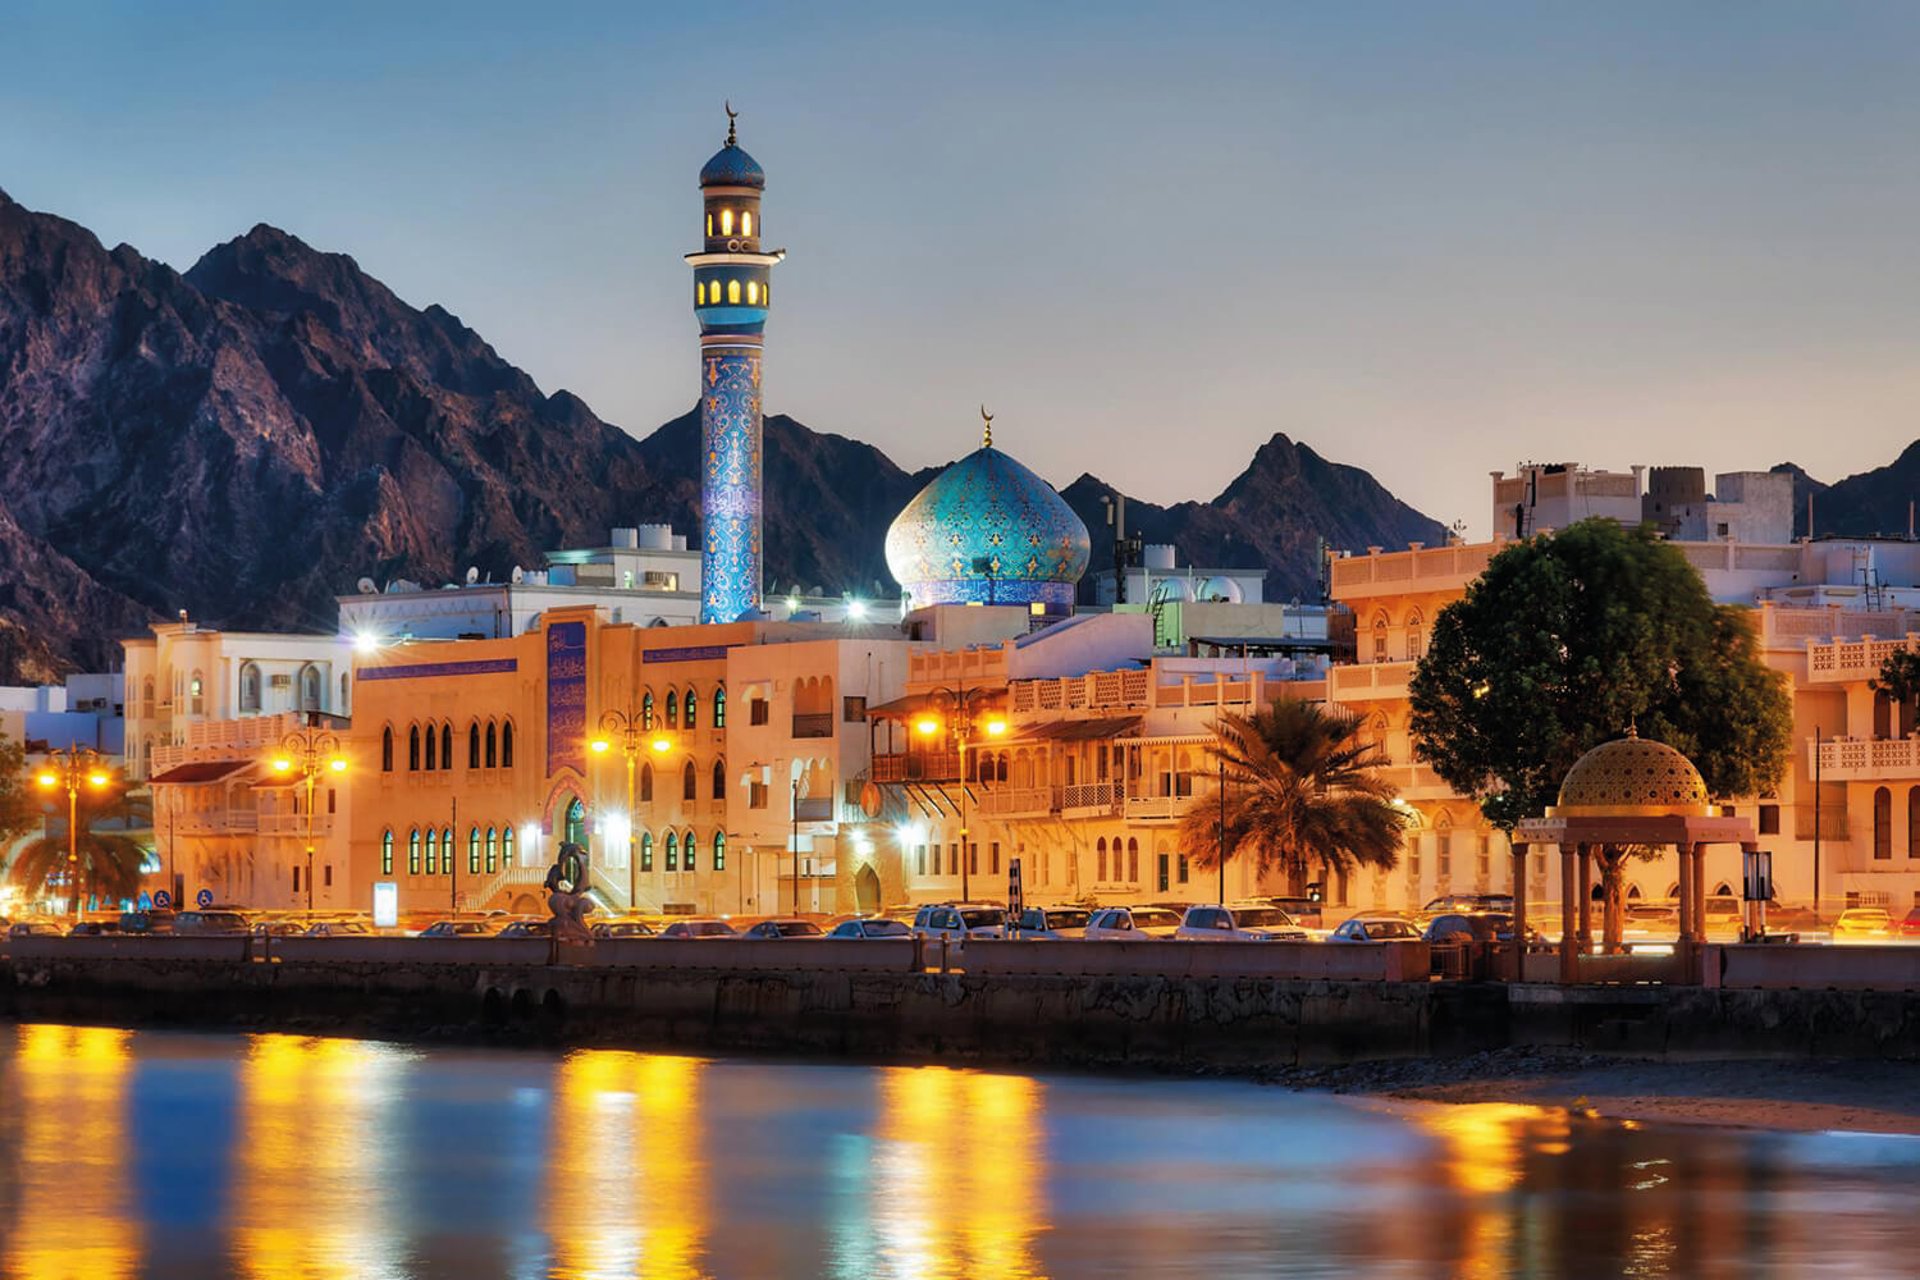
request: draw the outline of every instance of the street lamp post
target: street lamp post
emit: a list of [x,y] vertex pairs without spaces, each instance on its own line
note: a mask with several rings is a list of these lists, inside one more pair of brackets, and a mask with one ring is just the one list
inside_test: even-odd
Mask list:
[[1218,761],[1219,775],[1218,780],[1219,800],[1218,869],[1219,903],[1224,906],[1226,899],[1226,831],[1227,813],[1225,760],[1223,755]]
[[283,736],[280,753],[272,762],[273,771],[280,776],[298,776],[304,785],[306,812],[306,885],[307,911],[314,910],[315,801],[317,779],[324,773],[344,773],[347,766],[338,736],[312,722]]
[[644,751],[662,758],[672,750],[672,740],[664,735],[649,735],[650,726],[644,715],[629,709],[609,709],[600,719],[600,734],[591,740],[589,746],[594,753],[603,755],[617,748],[624,758],[626,775],[627,860],[629,864],[628,911],[637,910],[637,875],[638,865],[635,832],[638,827],[636,807],[636,773],[638,760]]
[[78,799],[83,784],[93,791],[104,790],[112,781],[101,756],[94,749],[76,746],[48,751],[49,767],[37,774],[36,783],[44,790],[54,790],[64,786],[69,802],[67,871],[71,914],[77,919],[80,908],[77,811]]
[[[945,723],[937,716],[924,716],[916,721],[915,728],[922,736],[931,737],[947,727],[956,744],[959,782],[960,851],[963,901],[971,901],[970,878],[972,851],[968,827],[968,782],[966,770],[967,749],[973,727],[972,703],[990,693],[990,689],[962,686],[936,688],[929,697],[946,712],[950,723]],[[989,738],[999,738],[1007,732],[1008,724],[1003,716],[993,716],[984,721],[983,728]]]

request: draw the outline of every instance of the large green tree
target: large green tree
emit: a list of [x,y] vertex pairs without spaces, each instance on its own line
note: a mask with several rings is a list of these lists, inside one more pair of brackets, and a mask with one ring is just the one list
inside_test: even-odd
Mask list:
[[1566,770],[1587,750],[1636,726],[1640,736],[1668,743],[1692,759],[1715,797],[1758,795],[1776,784],[1786,762],[1792,724],[1786,677],[1765,667],[1747,611],[1715,604],[1679,548],[1642,529],[1596,518],[1514,544],[1494,557],[1463,598],[1441,610],[1410,687],[1414,749],[1453,788],[1476,799],[1490,821],[1506,831],[1553,803]]
[[[64,811],[43,833],[25,842],[14,854],[10,874],[12,881],[33,896],[46,897],[55,884],[63,884],[74,912],[84,897],[113,901],[135,898],[142,884],[142,868],[147,849],[131,832],[151,825],[150,806],[144,797],[132,795],[122,785],[98,796],[83,792],[79,799],[77,832],[78,878],[66,881],[69,848]],[[61,807],[65,808],[65,794],[60,793]]]
[[1250,854],[1262,872],[1277,867],[1286,872],[1296,893],[1309,865],[1344,872],[1361,865],[1390,869],[1396,862],[1401,839],[1402,811],[1393,804],[1394,790],[1371,770],[1378,757],[1361,735],[1359,718],[1310,702],[1288,699],[1252,714],[1222,713],[1216,726],[1217,744],[1210,750],[1224,770],[1226,784],[1224,852],[1220,803],[1196,804],[1182,823],[1181,840],[1201,866],[1218,868],[1221,859]]

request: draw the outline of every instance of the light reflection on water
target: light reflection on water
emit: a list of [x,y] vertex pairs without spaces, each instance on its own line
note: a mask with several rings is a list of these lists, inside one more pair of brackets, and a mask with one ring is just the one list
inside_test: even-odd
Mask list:
[[1910,1253],[1910,1210],[1920,1189],[1920,1139],[1798,1135],[1603,1123],[1526,1105],[1404,1106],[1290,1093],[1238,1083],[1037,1077],[938,1067],[819,1066],[596,1050],[559,1055],[409,1048],[329,1038],[192,1036],[53,1026],[0,1027],[0,1277],[106,1280],[132,1276],[355,1277],[942,1277],[1142,1276],[1885,1275]]

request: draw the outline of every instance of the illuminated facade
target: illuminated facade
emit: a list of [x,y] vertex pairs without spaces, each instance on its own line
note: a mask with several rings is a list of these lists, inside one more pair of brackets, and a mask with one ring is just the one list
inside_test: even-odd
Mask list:
[[1018,605],[1049,614],[1071,613],[1078,581],[1088,565],[1091,543],[1085,525],[1051,486],[1017,461],[992,446],[990,419],[981,447],[943,471],[909,502],[888,530],[885,549],[890,571],[916,607],[947,604]]
[[765,172],[738,144],[731,109],[725,146],[708,161],[700,173],[705,218],[703,250],[685,257],[694,270],[694,306],[701,330],[700,410],[702,453],[702,622],[731,622],[760,607],[764,582],[762,353],[764,328],[770,304],[770,272],[785,251],[762,252],[760,212]]

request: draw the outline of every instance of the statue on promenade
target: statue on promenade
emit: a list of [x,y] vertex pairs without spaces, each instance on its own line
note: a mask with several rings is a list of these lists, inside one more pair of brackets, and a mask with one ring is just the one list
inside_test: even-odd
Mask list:
[[556,942],[591,945],[592,939],[585,917],[594,907],[586,892],[589,868],[587,851],[579,844],[568,841],[559,845],[555,861],[545,877],[549,908],[552,914],[552,936]]

